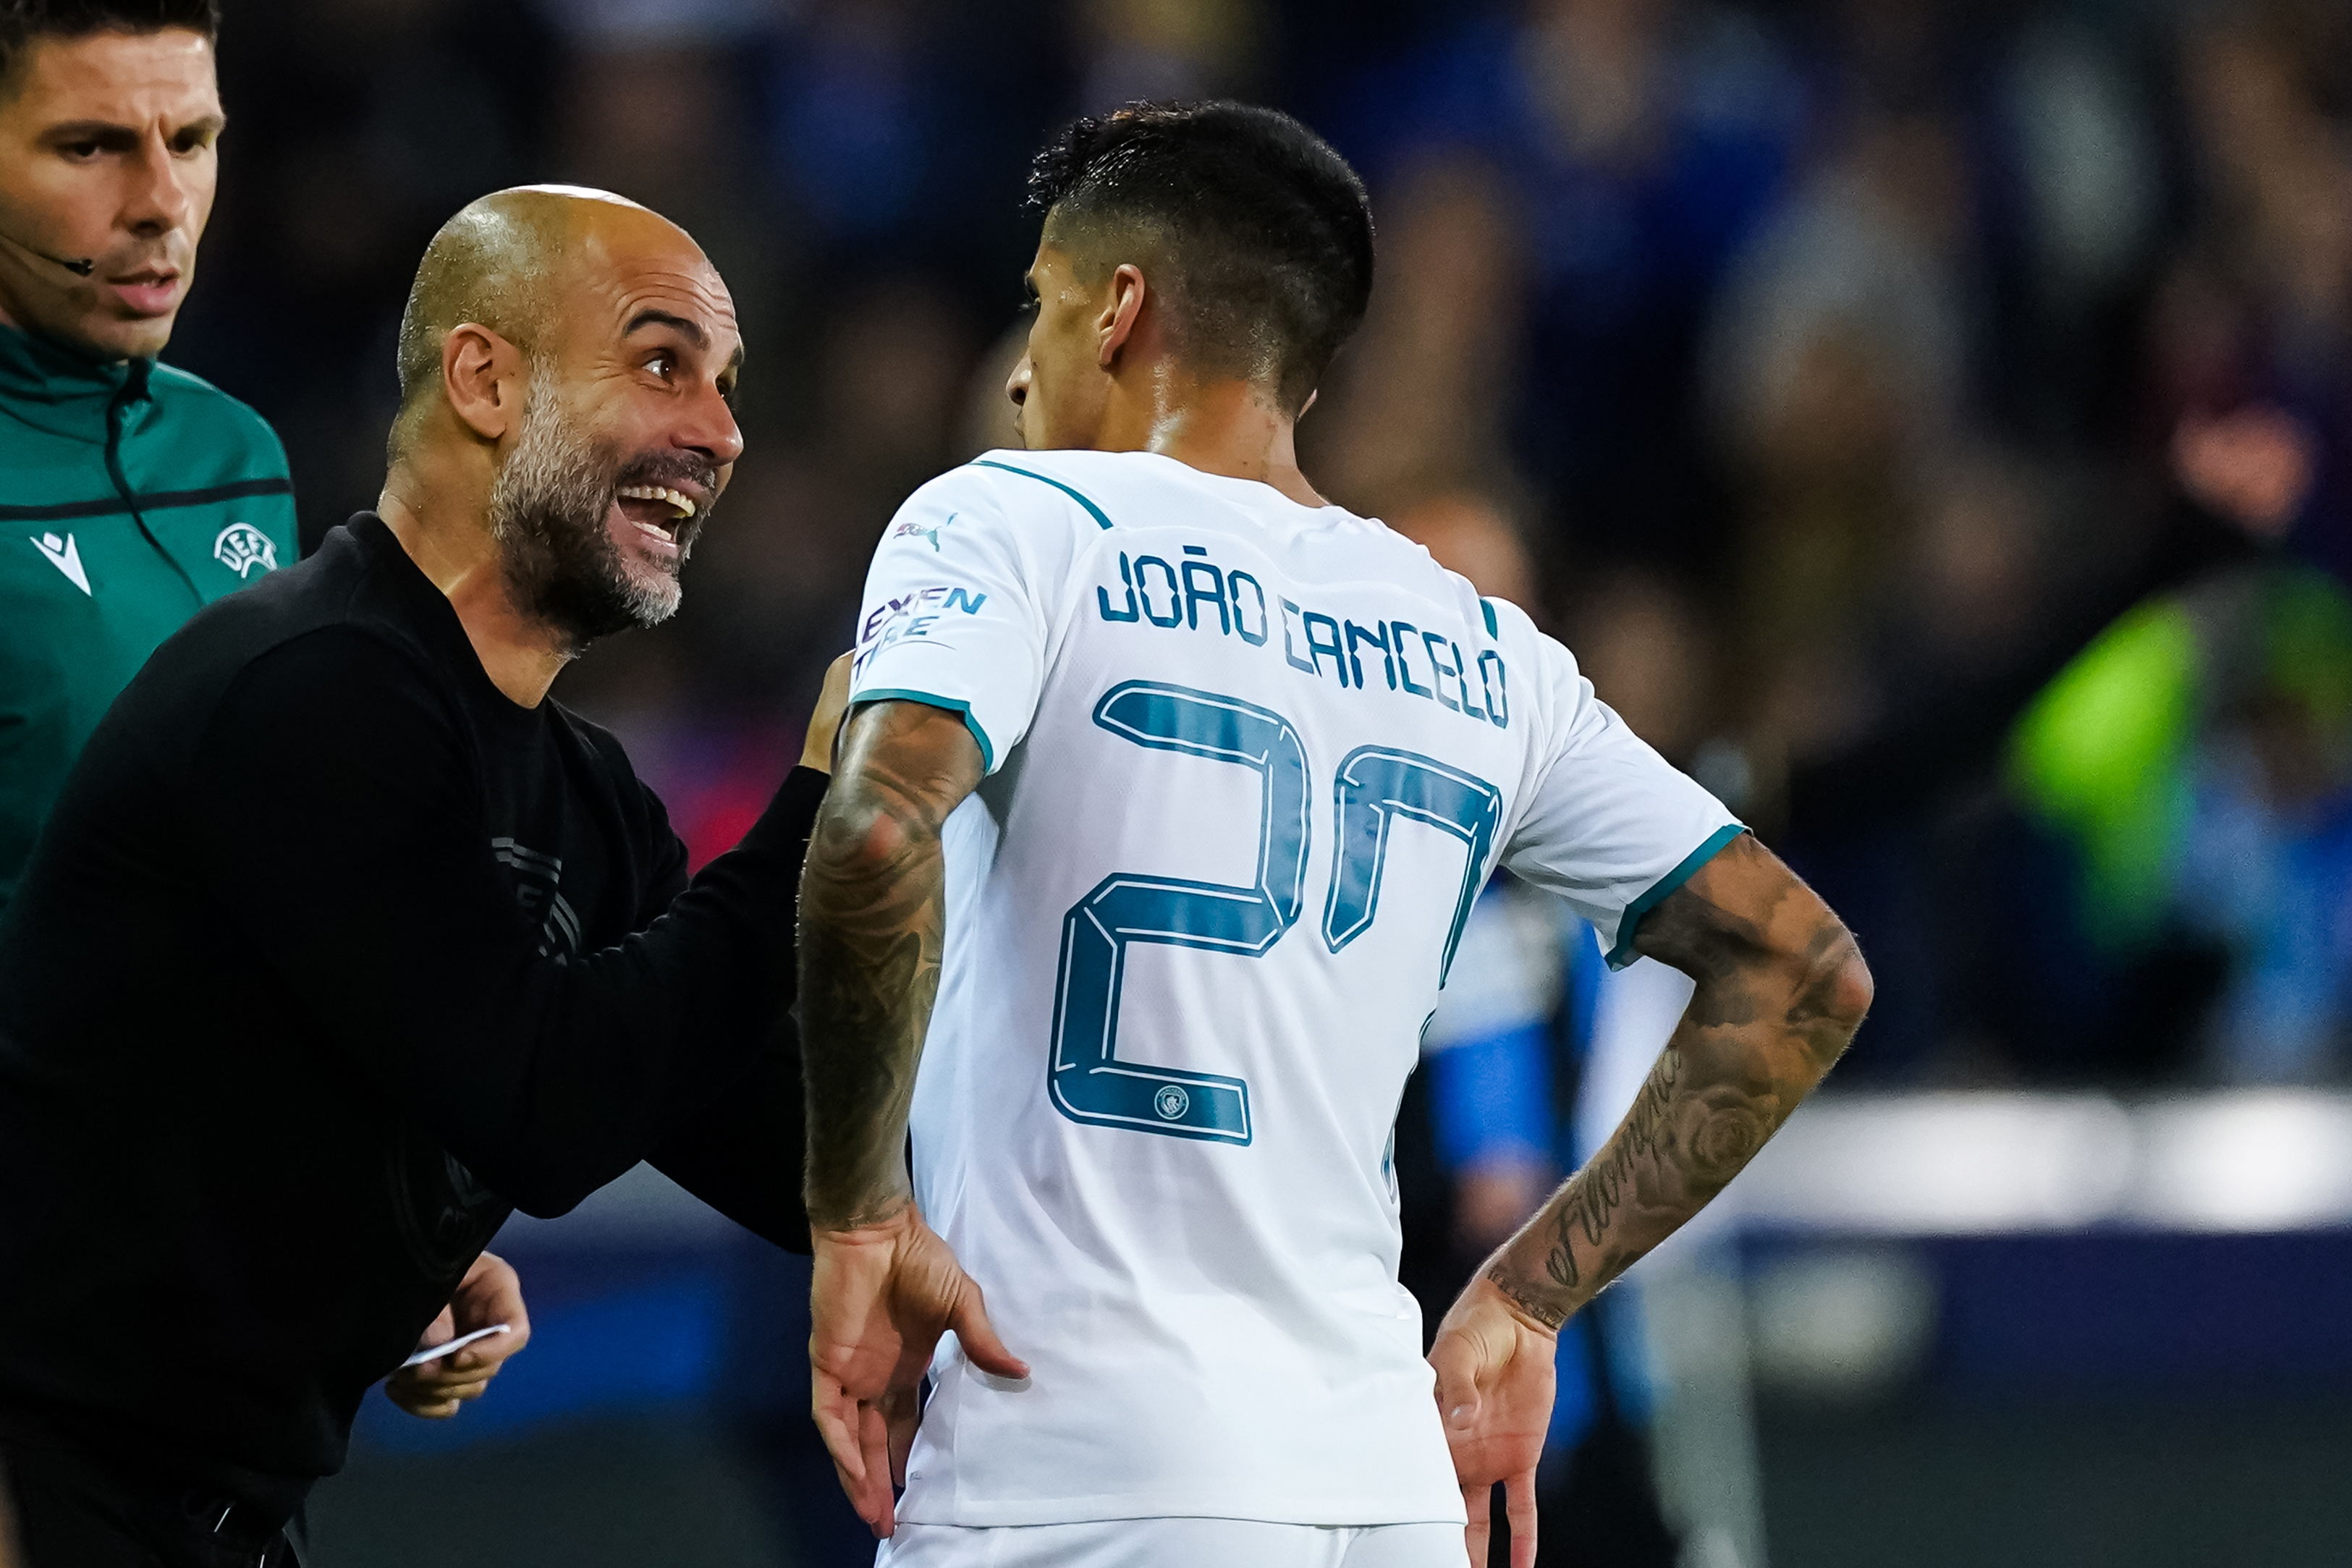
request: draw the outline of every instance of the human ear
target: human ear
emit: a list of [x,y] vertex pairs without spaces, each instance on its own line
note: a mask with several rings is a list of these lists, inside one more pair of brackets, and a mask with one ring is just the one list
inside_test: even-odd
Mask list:
[[1098,365],[1105,371],[1110,370],[1119,351],[1133,332],[1148,295],[1148,286],[1140,269],[1131,264],[1121,264],[1113,275],[1109,298],[1097,324],[1098,342]]
[[443,351],[444,389],[451,407],[460,421],[485,441],[495,442],[512,433],[520,423],[525,380],[521,352],[499,332],[475,323],[464,323],[452,329],[445,339]]

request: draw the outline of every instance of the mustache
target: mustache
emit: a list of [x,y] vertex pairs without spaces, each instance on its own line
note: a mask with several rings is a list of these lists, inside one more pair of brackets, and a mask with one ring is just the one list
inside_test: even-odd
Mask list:
[[639,484],[697,489],[709,496],[714,506],[719,480],[716,464],[689,453],[667,452],[643,455],[621,467],[614,481],[615,487]]
[[194,246],[177,242],[177,235],[168,235],[157,240],[137,240],[96,256],[95,276],[103,278],[120,277],[151,269],[185,274],[193,258]]

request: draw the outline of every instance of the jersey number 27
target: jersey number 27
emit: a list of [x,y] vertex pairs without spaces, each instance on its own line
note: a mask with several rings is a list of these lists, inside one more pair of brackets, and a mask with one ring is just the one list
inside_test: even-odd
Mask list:
[[[1115,872],[1067,911],[1063,925],[1047,1092],[1057,1109],[1077,1122],[1173,1136],[1247,1145],[1254,1135],[1248,1086],[1242,1078],[1123,1061],[1117,1055],[1119,999],[1127,953],[1134,945],[1171,945],[1255,958],[1266,955],[1300,917],[1311,836],[1308,767],[1297,730],[1282,715],[1239,699],[1160,683],[1128,682],[1108,691],[1094,710],[1096,725],[1139,746],[1249,768],[1260,777],[1256,883],[1245,886]],[[1360,936],[1375,919],[1391,826],[1401,819],[1419,821],[1464,841],[1466,863],[1439,972],[1442,986],[1479,888],[1500,821],[1501,794],[1492,784],[1418,753],[1369,745],[1348,753],[1332,779],[1336,843],[1322,936],[1334,955]]]

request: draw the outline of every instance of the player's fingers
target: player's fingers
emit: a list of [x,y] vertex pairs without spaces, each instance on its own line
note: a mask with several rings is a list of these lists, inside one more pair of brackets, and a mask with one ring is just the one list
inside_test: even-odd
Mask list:
[[409,1373],[400,1373],[387,1379],[384,1385],[384,1395],[407,1414],[422,1416],[430,1407],[441,1402],[442,1397],[437,1390],[428,1386]]
[[463,1370],[450,1367],[445,1362],[426,1363],[412,1374],[410,1385],[429,1397],[446,1397],[457,1388],[488,1382],[489,1373]]
[[1003,1377],[1021,1378],[1029,1376],[1029,1367],[1004,1346],[986,1315],[982,1290],[973,1282],[961,1301],[948,1325],[956,1334],[969,1361],[984,1371]]
[[1465,1485],[1461,1489],[1467,1516],[1465,1544],[1468,1561],[1473,1568],[1486,1568],[1491,1535],[1491,1487],[1485,1485]]
[[919,1422],[920,1402],[914,1388],[894,1390],[884,1399],[883,1407],[888,1427],[889,1467],[894,1486],[903,1488],[906,1484],[906,1469],[912,1440]]
[[1463,1335],[1449,1333],[1441,1336],[1427,1357],[1434,1373],[1433,1392],[1449,1433],[1458,1424],[1475,1422],[1478,1403],[1475,1353]]
[[434,1345],[445,1343],[456,1337],[453,1312],[446,1305],[420,1337],[415,1349],[423,1350]]
[[419,1340],[418,1348],[432,1344],[444,1343],[455,1337],[457,1333],[452,1307],[445,1304]]
[[858,1511],[878,1539],[892,1533],[895,1509],[890,1479],[887,1422],[877,1405],[867,1404],[860,1406],[859,1419],[860,1442],[865,1471]]
[[1478,1436],[1483,1403],[1475,1380],[1467,1376],[1449,1377],[1442,1370],[1435,1389],[1444,1431],[1455,1463],[1457,1481],[1468,1489],[1475,1483],[1486,1484],[1493,1480],[1492,1475],[1475,1475],[1465,1468],[1468,1448]]
[[1510,1568],[1535,1568],[1538,1523],[1534,1471],[1530,1469],[1507,1478],[1505,1482],[1506,1511],[1511,1532]]
[[859,1488],[862,1483],[850,1476],[836,1458],[834,1463],[837,1482],[845,1497],[851,1504],[854,1511],[858,1511],[862,1520],[863,1513],[860,1502]]
[[820,1377],[814,1384],[811,1413],[826,1449],[843,1476],[845,1491],[855,1501],[866,1475],[855,1426],[856,1418],[855,1403],[847,1400],[840,1385]]
[[830,773],[833,768],[839,728],[846,710],[855,656],[854,652],[841,654],[828,669],[804,741],[803,765]]
[[[882,1531],[877,1521],[870,1481],[874,1479],[869,1471],[855,1475],[845,1467],[839,1453],[829,1449],[839,1484],[853,1510],[878,1537]],[[862,1456],[857,1462],[863,1467]]]
[[419,1397],[435,1400],[461,1396],[460,1391],[468,1388],[478,1388],[487,1385],[488,1378],[480,1375],[452,1375],[418,1378],[409,1385]]
[[494,1334],[467,1346],[456,1354],[433,1364],[460,1374],[489,1375],[522,1348],[528,1341],[528,1332],[520,1330],[504,1334]]

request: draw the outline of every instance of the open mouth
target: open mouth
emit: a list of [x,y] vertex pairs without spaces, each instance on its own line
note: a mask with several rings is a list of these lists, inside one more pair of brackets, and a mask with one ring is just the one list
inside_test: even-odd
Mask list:
[[685,525],[697,515],[699,508],[695,499],[678,490],[667,486],[640,484],[623,486],[616,492],[621,511],[648,541],[674,552],[682,541]]

